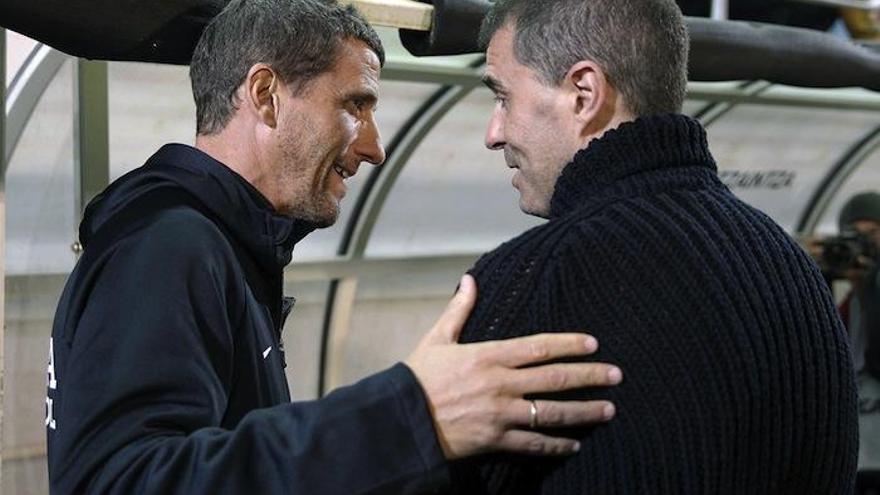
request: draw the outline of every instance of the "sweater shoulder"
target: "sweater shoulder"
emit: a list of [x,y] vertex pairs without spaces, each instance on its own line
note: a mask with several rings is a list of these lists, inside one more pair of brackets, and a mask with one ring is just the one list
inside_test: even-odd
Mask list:
[[751,274],[773,272],[778,275],[773,283],[780,286],[778,290],[791,290],[791,284],[807,284],[815,288],[821,280],[815,265],[791,237],[768,216],[741,201],[725,189],[685,189],[630,196],[609,201],[597,208],[582,208],[525,232],[483,256],[471,271],[477,279],[481,294],[498,297],[495,293],[527,290],[552,308],[561,288],[600,287],[606,291],[631,285],[642,286],[649,279],[675,283],[679,286],[699,286],[720,292],[733,289],[742,290]]

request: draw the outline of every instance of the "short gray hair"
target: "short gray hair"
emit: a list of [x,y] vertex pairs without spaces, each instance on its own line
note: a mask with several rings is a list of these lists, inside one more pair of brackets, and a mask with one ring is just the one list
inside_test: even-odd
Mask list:
[[546,85],[559,85],[572,65],[581,60],[592,60],[603,69],[610,82],[622,95],[628,109],[637,117],[680,111],[685,97],[687,81],[688,35],[681,12],[674,0],[497,0],[484,20],[480,35],[480,43],[485,48],[496,32],[510,22],[514,28],[514,53],[519,62],[537,72]]
[[262,62],[276,70],[284,82],[291,85],[295,91],[301,89],[313,78],[331,69],[338,55],[341,42],[346,39],[361,40],[376,53],[382,66],[385,59],[384,49],[376,32],[352,6],[341,7],[335,0],[232,0],[204,30],[195,49],[190,66],[190,75],[197,116],[197,133],[212,134],[220,131],[227,125],[236,108],[235,93],[254,64]]

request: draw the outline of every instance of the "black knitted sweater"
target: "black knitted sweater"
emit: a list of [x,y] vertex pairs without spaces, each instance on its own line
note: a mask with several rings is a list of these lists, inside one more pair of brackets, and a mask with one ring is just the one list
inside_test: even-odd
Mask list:
[[664,115],[622,124],[578,153],[562,172],[551,200],[551,219],[483,256],[472,270],[479,287],[479,302],[463,333],[462,342],[505,338],[543,331],[585,330],[599,338],[600,351],[588,359],[618,364],[625,373],[620,387],[567,394],[566,398],[605,398],[617,404],[617,415],[610,423],[568,433],[582,439],[582,450],[572,458],[550,459],[493,455],[455,465],[454,474],[460,493],[589,494],[851,494],[853,489],[858,443],[856,392],[848,343],[829,291],[813,262],[770,217],[740,201],[719,181],[701,124],[683,115]]

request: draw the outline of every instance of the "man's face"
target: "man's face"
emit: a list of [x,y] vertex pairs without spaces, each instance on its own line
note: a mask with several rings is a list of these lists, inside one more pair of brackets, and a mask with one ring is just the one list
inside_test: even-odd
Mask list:
[[520,192],[520,208],[526,213],[542,217],[549,216],[551,198],[560,173],[581,146],[576,130],[570,96],[561,88],[545,85],[534,71],[516,61],[513,48],[514,32],[510,22],[494,35],[487,49],[487,66],[483,82],[495,93],[496,101],[485,139],[486,148],[503,151],[507,166],[515,170],[511,184]]
[[880,247],[880,222],[869,220],[856,220],[852,225],[853,229],[860,234],[870,237],[873,241],[875,246]]
[[278,91],[288,103],[279,105],[277,136],[270,160],[275,183],[276,198],[273,202],[280,213],[315,223],[320,227],[332,226],[339,214],[340,202],[347,190],[345,180],[355,174],[363,161],[381,165],[385,157],[374,115],[377,102],[380,65],[377,55],[363,42],[345,39],[341,44],[338,57],[332,69],[312,79],[294,96],[286,86]]

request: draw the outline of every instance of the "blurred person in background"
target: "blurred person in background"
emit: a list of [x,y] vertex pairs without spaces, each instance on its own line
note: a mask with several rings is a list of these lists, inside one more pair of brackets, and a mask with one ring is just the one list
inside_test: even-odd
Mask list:
[[841,316],[849,334],[859,393],[859,418],[860,436],[859,459],[859,493],[871,493],[880,494],[880,262],[880,193],[873,191],[858,193],[849,199],[842,208],[838,217],[838,234],[833,237],[815,240],[811,249],[828,281],[845,280],[849,282],[850,288],[839,306]]
[[854,196],[845,203],[838,217],[839,234],[835,237],[820,241],[819,262],[828,280],[844,279],[850,282],[851,288],[839,306],[841,316],[851,337],[854,365],[857,372],[865,371],[880,378],[880,349],[876,343],[880,332],[876,326],[879,322],[874,320],[875,308],[880,307],[880,294],[878,290],[878,258],[880,254],[880,192],[864,192]]

